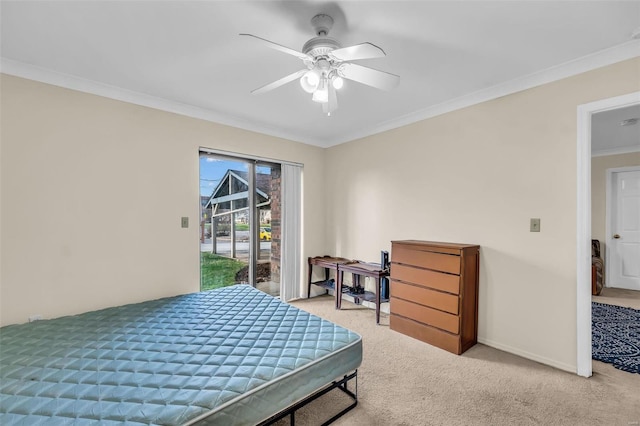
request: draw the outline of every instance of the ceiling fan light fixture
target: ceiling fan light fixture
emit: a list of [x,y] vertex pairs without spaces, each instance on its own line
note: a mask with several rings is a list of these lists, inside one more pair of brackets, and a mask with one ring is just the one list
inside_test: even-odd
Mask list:
[[332,78],[332,84],[334,88],[334,89],[339,90],[344,86],[344,80],[342,77],[335,75]]
[[328,101],[328,92],[326,88],[323,90],[317,90],[313,95],[312,99],[314,102],[323,103],[327,103]]
[[317,90],[313,93],[312,100],[316,102],[323,103],[327,103],[328,101],[328,93],[327,80],[325,78],[321,79],[321,80]]
[[318,87],[320,83],[320,77],[316,70],[310,70],[304,74],[300,79],[300,83],[302,88],[308,93],[314,93]]

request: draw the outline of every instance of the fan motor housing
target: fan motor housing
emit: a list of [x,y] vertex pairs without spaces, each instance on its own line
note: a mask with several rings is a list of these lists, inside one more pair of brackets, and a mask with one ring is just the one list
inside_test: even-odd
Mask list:
[[303,52],[315,58],[319,57],[326,56],[332,51],[341,47],[339,43],[335,39],[325,36],[319,36],[311,39],[305,43],[302,49]]

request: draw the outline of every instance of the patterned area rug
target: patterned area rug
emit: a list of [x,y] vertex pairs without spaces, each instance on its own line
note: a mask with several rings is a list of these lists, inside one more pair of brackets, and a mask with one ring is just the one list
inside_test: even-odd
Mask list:
[[621,370],[640,374],[640,310],[592,302],[592,358],[604,362],[609,363]]

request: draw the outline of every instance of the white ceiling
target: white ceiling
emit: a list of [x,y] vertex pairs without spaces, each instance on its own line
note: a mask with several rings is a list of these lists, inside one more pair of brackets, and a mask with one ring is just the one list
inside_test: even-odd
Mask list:
[[[592,116],[592,133],[591,137],[592,149],[592,154],[597,155],[607,155],[621,153],[640,151],[640,104],[628,107],[597,113]],[[637,119],[635,123],[623,125],[623,121]]]
[[[320,146],[330,146],[606,64],[640,55],[640,41],[631,37],[640,27],[640,1],[466,1],[178,1],[1,1],[1,71],[257,131]],[[250,91],[302,68],[301,60],[271,49],[238,33],[250,33],[298,50],[314,35],[310,20],[317,12],[330,14],[336,20],[330,35],[346,46],[368,41],[384,49],[387,57],[359,63],[402,76],[399,87],[387,93],[350,81],[338,93],[339,109],[328,118],[296,81],[262,95],[250,95]]]

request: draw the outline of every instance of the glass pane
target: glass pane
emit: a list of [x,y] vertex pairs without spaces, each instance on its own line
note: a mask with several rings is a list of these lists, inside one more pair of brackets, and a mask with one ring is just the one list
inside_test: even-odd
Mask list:
[[208,290],[244,282],[248,282],[249,249],[250,245],[248,205],[248,189],[247,180],[248,166],[245,161],[236,161],[201,153],[200,158],[201,234],[200,238],[201,254],[201,290]]

